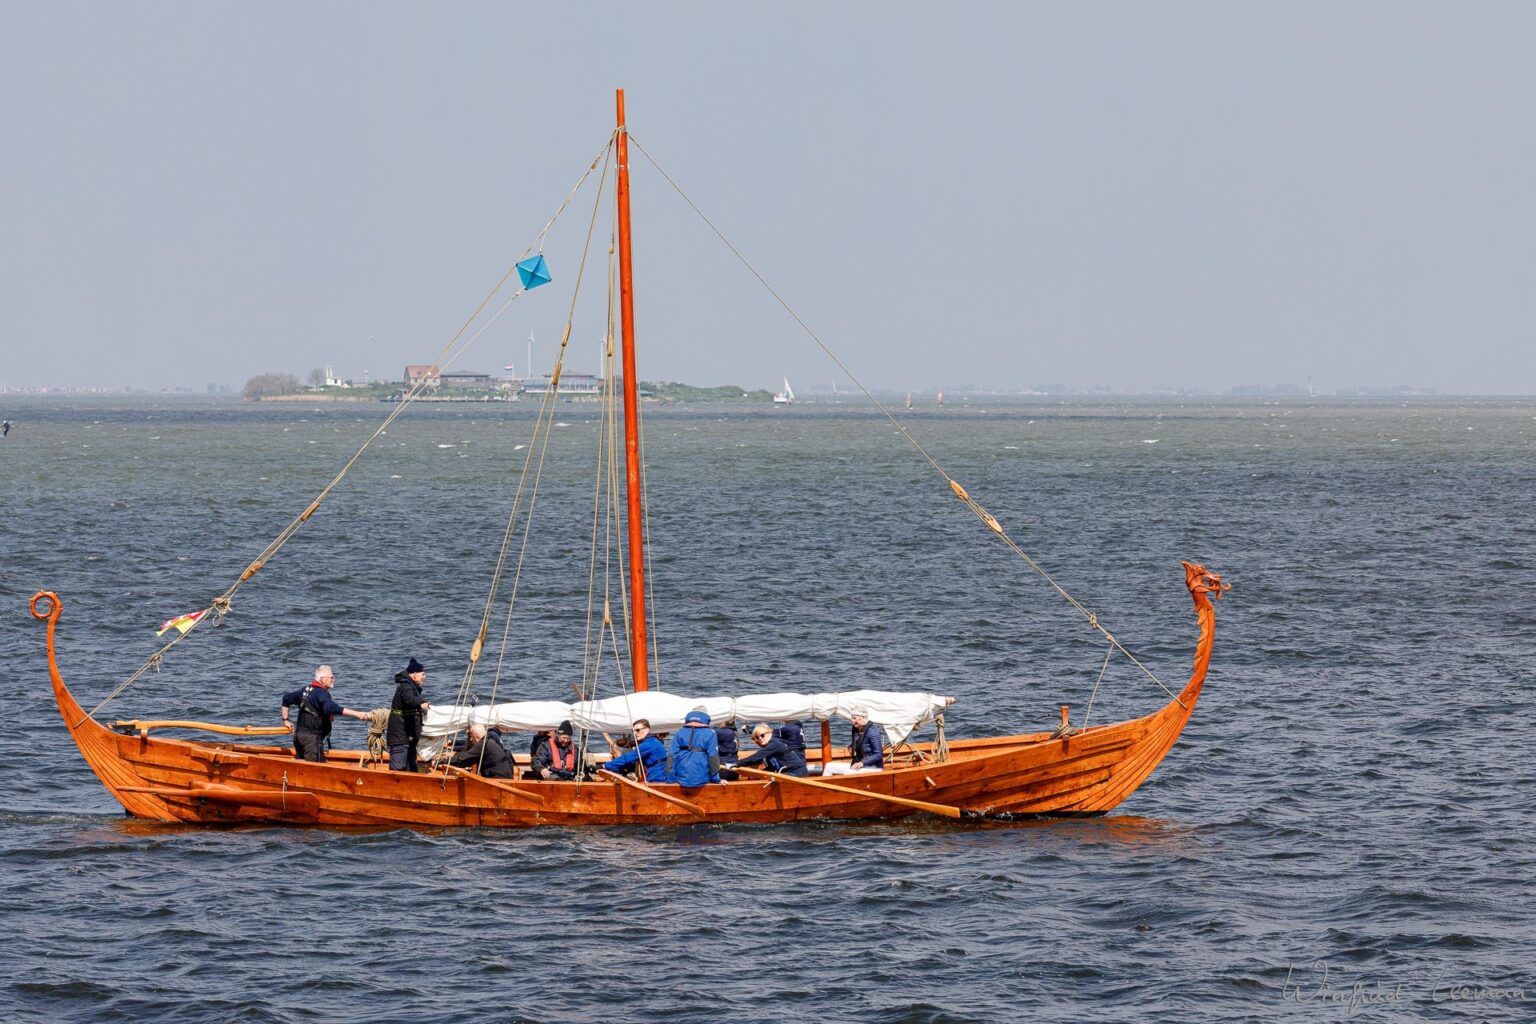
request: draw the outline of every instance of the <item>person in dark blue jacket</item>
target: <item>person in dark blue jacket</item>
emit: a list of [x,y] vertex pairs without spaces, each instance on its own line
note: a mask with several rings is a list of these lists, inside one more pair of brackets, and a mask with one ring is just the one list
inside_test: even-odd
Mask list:
[[849,769],[855,772],[863,770],[883,770],[883,752],[886,741],[882,728],[869,719],[868,709],[861,707],[850,708],[852,727],[850,743],[851,764]]
[[738,753],[738,739],[735,719],[733,718],[715,728],[719,754],[720,763],[722,767],[734,767],[737,761]]
[[334,681],[334,674],[330,665],[321,665],[316,669],[313,680],[309,685],[282,695],[280,714],[284,725],[290,724],[289,707],[297,708],[297,720],[294,724],[293,740],[296,758],[307,761],[325,762],[324,745],[331,732],[333,718],[337,716],[354,717],[368,722],[370,715],[366,712],[350,710],[338,704],[330,694]]
[[849,709],[852,726],[849,748],[850,760],[848,764],[828,764],[822,774],[833,775],[866,771],[883,771],[883,753],[886,740],[882,728],[870,720],[867,708],[856,706]]
[[708,712],[697,707],[685,716],[684,726],[671,737],[668,753],[669,773],[673,781],[688,788],[721,782],[718,737],[711,726]]
[[754,727],[752,738],[758,744],[758,750],[739,759],[738,767],[759,768],[772,772],[804,777],[809,774],[803,753],[789,747],[776,731],[764,723]]
[[651,734],[649,720],[639,719],[632,724],[635,742],[635,747],[611,758],[604,767],[609,771],[620,774],[639,764],[643,782],[662,783],[672,781],[667,771],[667,750],[665,745]]
[[773,732],[791,751],[797,751],[803,761],[806,748],[803,733],[803,726],[801,720],[792,720],[780,724]]

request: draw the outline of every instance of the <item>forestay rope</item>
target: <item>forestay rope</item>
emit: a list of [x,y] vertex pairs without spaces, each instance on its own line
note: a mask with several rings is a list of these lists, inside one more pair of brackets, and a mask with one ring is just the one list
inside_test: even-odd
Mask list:
[[517,265],[536,250],[541,252],[547,235],[593,172],[610,152],[616,132],[613,132],[532,242],[526,247],[460,327],[446,342],[426,374],[406,392],[380,425],[362,444],[303,511],[285,526],[282,530],[220,595],[211,602],[186,629],[154,652],[86,714],[87,719],[93,717],[150,669],[159,667],[167,653],[211,617],[219,623],[231,610],[233,597],[244,584],[257,574],[308,521],[366,451],[410,405],[428,389],[430,381],[444,368],[452,364],[527,288],[519,287],[466,339],[466,333],[517,272]]
[[1090,627],[1104,636],[1113,650],[1118,650],[1183,707],[1183,702],[1153,672],[1100,623],[1097,614],[1076,599],[1012,538],[998,520],[968,493],[838,356],[716,225],[635,137],[631,132],[628,139],[661,176],[812,340],[875,406],[918,453],[946,482],[952,491],[977,517],[992,532],[1077,611],[1082,614]]

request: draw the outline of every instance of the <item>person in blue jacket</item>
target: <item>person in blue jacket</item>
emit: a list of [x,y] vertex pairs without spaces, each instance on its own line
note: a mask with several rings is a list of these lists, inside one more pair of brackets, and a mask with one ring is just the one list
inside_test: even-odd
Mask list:
[[883,770],[883,750],[886,742],[882,728],[869,719],[868,710],[862,706],[849,709],[852,726],[850,742],[851,771]]
[[611,758],[604,767],[609,771],[620,774],[639,764],[639,773],[643,782],[660,783],[672,781],[667,771],[667,747],[658,739],[651,735],[650,722],[645,719],[638,719],[632,723],[635,745],[630,749]]
[[717,736],[706,710],[696,708],[685,715],[684,725],[671,738],[668,753],[671,780],[683,786],[692,787],[721,782],[720,761]]
[[783,723],[773,729],[774,736],[783,741],[786,747],[790,750],[798,753],[803,761],[806,748],[803,732],[803,723],[799,720],[791,720]]
[[853,726],[849,744],[850,762],[846,764],[836,763],[826,765],[823,775],[836,775],[866,771],[883,771],[883,752],[886,740],[882,727],[870,720],[867,708],[860,706],[849,708],[849,715]]
[[290,707],[297,707],[297,720],[292,734],[296,759],[317,762],[325,762],[324,746],[331,733],[333,719],[338,716],[352,717],[365,721],[370,719],[369,713],[346,708],[335,701],[330,692],[334,682],[334,674],[330,665],[321,665],[315,671],[313,680],[309,685],[284,694],[281,699],[280,716],[285,726],[290,724]]
[[759,747],[757,751],[739,759],[738,766],[750,768],[755,767],[772,772],[804,777],[809,774],[803,754],[788,746],[777,731],[764,724],[759,724],[754,728],[752,737]]
[[736,763],[739,751],[736,721],[733,717],[715,728],[721,767],[733,767]]

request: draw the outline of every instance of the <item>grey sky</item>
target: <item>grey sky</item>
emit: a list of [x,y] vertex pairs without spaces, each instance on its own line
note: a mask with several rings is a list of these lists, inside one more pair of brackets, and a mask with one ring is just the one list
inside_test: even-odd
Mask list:
[[[5,3],[0,85],[0,384],[194,385],[332,363],[346,375],[398,376],[405,362],[427,361],[547,217],[612,127],[612,87],[627,88],[631,129],[855,369],[881,388],[963,383],[1226,387],[1237,383],[1422,384],[1463,392],[1536,392],[1530,345],[1536,229],[1536,6],[1525,4],[660,5],[134,4]],[[826,385],[834,371],[637,156],[634,199],[641,375],[703,383]],[[464,369],[519,363],[531,329],[547,362],[565,310],[590,192],[563,220],[549,248],[557,283],[518,302],[464,357]],[[584,304],[572,369],[591,368],[601,309]]]

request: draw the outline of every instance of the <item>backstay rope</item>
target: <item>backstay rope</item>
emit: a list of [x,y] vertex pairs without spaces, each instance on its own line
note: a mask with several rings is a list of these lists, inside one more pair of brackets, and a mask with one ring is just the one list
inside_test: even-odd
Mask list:
[[88,718],[93,717],[150,669],[159,667],[167,653],[211,617],[220,622],[231,610],[233,597],[241,587],[259,572],[307,522],[365,452],[412,403],[424,393],[439,371],[457,359],[512,302],[527,291],[519,287],[469,338],[464,336],[517,271],[516,265],[537,249],[541,252],[547,235],[590,176],[610,151],[616,134],[615,130],[529,245],[521,253],[456,332],[445,343],[429,371],[406,392],[380,425],[363,443],[301,513],[289,522],[225,590],[182,632],[151,654],[140,666],[86,713]]
[[627,138],[684,201],[813,341],[874,405],[919,454],[948,484],[954,494],[995,534],[1039,576],[1084,617],[1090,627],[1103,635],[1114,650],[1118,650],[1175,700],[1180,700],[1156,675],[1101,624],[1097,615],[1074,597],[1011,538],[999,521],[968,493],[939,463],[933,456],[832,350],[702,210],[635,137],[631,132]]

